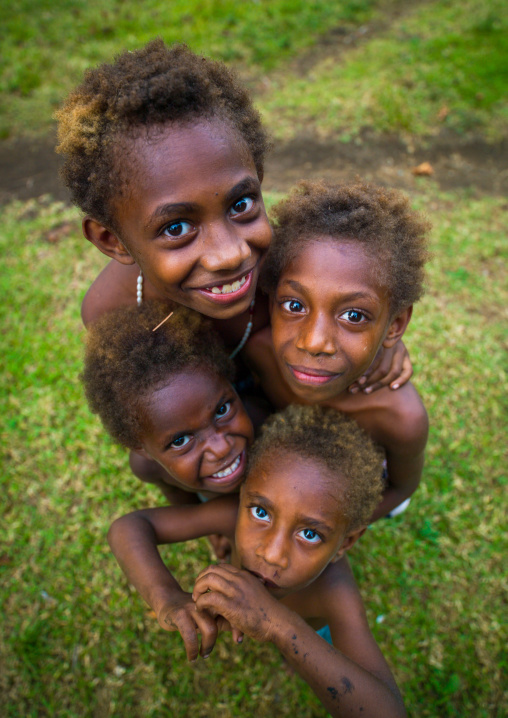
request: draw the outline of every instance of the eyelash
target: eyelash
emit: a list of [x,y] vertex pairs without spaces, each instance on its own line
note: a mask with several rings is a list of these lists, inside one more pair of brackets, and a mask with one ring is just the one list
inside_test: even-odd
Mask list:
[[[249,213],[254,207],[256,203],[257,197],[250,195],[246,195],[241,197],[237,200],[231,205],[230,212],[233,217],[237,217],[245,215]],[[234,210],[234,207],[244,201],[250,201],[251,205],[243,211],[235,213],[237,214],[232,214]]]
[[[301,535],[305,542],[310,544],[314,544],[320,543],[324,540],[322,538],[318,533],[318,532],[313,529],[306,528],[301,530],[298,535]],[[318,539],[317,541],[313,540],[310,540],[306,538],[302,535],[305,531],[310,531],[314,533],[314,539]]]
[[[179,449],[183,448],[189,444],[191,440],[192,436],[191,434],[185,434],[187,435],[182,435],[176,438],[170,443],[168,448],[172,448]],[[179,439],[183,439],[187,438],[188,436],[188,441],[187,441],[183,444],[179,446],[175,446],[175,442],[181,440]]]
[[[261,521],[266,521],[264,520],[269,519],[269,515],[267,511],[262,506],[256,505],[252,505],[248,507],[252,516],[257,519]],[[260,517],[255,514],[256,509],[260,509],[265,512],[266,516],[264,517]]]

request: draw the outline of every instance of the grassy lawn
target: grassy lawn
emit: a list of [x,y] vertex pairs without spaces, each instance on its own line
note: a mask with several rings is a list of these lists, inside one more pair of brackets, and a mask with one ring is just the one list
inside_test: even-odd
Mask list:
[[[137,507],[159,503],[159,495],[130,475],[126,452],[110,443],[86,407],[79,381],[83,332],[79,314],[81,297],[106,260],[82,238],[78,211],[45,197],[0,208],[2,359],[0,396],[4,409],[0,435],[3,524],[0,553],[0,716],[119,717],[321,718],[326,714],[302,680],[287,674],[277,650],[246,640],[240,648],[222,636],[210,660],[188,665],[179,636],[162,632],[142,601],[128,587],[107,546],[105,536],[112,518]],[[507,656],[502,635],[504,577],[501,560],[506,548],[502,508],[506,485],[502,404],[506,379],[503,349],[508,300],[506,268],[501,259],[508,218],[508,203],[499,197],[476,197],[466,192],[441,193],[431,180],[419,182],[411,200],[433,219],[433,257],[426,296],[417,307],[406,338],[416,369],[415,381],[431,414],[431,435],[423,483],[405,516],[377,523],[352,551],[351,558],[374,632],[395,673],[411,716],[431,718],[501,718],[507,697],[502,688]],[[354,0],[338,3],[285,0],[246,2],[121,2],[21,0],[0,10],[0,21],[5,32],[0,88],[4,92],[0,129],[3,136],[47,131],[52,111],[86,68],[125,48],[137,47],[159,32],[166,40],[183,39],[195,49],[238,63],[256,87],[258,101],[274,134],[291,137],[303,128],[348,139],[365,125],[419,137],[443,127],[499,138],[507,109],[500,90],[507,32],[499,0],[469,0],[410,4]],[[392,14],[392,23],[333,62],[323,57],[304,79],[295,70],[294,57],[335,26],[357,28],[363,23],[375,23],[379,7]],[[164,549],[164,557],[187,588],[211,556],[204,540]],[[437,125],[436,115],[445,105],[450,110]]]
[[[287,676],[275,649],[248,642],[238,649],[222,637],[212,659],[189,666],[178,636],[162,633],[139,598],[130,592],[106,545],[105,534],[112,517],[138,506],[159,502],[159,496],[130,476],[126,453],[105,440],[96,419],[87,412],[79,383],[82,337],[78,301],[102,263],[101,256],[81,238],[77,212],[44,198],[6,207],[1,215],[3,359],[0,394],[8,410],[1,429],[3,499],[6,531],[0,557],[2,613],[8,617],[1,630],[1,715],[96,716],[122,715],[147,716],[201,716],[320,716],[325,714],[305,685],[297,678]],[[417,369],[416,381],[430,412],[432,429],[424,481],[406,516],[374,525],[351,556],[376,635],[397,676],[412,716],[501,716],[502,622],[502,496],[507,486],[501,470],[503,445],[501,401],[505,377],[502,356],[502,324],[508,300],[501,251],[508,212],[500,199],[473,199],[465,194],[442,195],[430,188],[415,195],[414,202],[434,218],[434,254],[427,296],[418,307],[407,338]],[[164,551],[186,586],[210,557],[206,542],[194,542]]]
[[80,80],[85,69],[111,58],[122,50],[138,48],[156,36],[162,36],[166,42],[186,42],[194,50],[239,65],[249,74],[254,67],[256,77],[314,43],[317,35],[338,24],[357,25],[370,18],[376,0],[343,0],[331,3],[326,0],[256,0],[245,2],[226,0],[174,0],[170,3],[159,0],[149,0],[135,4],[121,0],[90,0],[86,4],[79,0],[21,0],[15,4],[3,3],[0,9],[0,24],[4,32],[0,70],[0,92],[3,96],[0,121],[0,138],[47,131],[51,124],[52,113],[66,95]]

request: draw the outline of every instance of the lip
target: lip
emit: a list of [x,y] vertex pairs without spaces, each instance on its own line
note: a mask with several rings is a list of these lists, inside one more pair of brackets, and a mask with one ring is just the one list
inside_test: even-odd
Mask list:
[[335,373],[315,368],[312,368],[287,364],[288,368],[295,379],[300,383],[311,385],[320,385],[328,383],[342,375],[339,373]]
[[[218,304],[228,304],[236,302],[240,299],[244,298],[250,292],[253,281],[255,266],[248,271],[244,271],[235,277],[222,281],[217,281],[205,287],[196,288],[194,291],[198,292],[207,299],[212,302]],[[238,290],[230,292],[226,294],[214,294],[211,290],[212,288],[234,283],[236,281],[240,281],[245,275],[246,281]]]
[[217,470],[217,473],[226,469],[240,457],[240,461],[238,467],[229,475],[222,477],[215,477],[212,475],[207,476],[202,479],[203,484],[210,487],[211,489],[220,487],[222,489],[235,487],[243,477],[245,471],[246,461],[246,453],[245,448],[240,454],[235,456],[235,458],[229,461],[222,468]]
[[262,582],[265,587],[269,589],[280,589],[280,586],[279,586],[272,581],[266,578],[261,574],[246,568],[245,569],[255,577]]

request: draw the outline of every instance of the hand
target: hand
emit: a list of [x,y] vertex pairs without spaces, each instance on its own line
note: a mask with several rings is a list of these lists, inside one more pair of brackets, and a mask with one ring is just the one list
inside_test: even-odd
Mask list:
[[231,543],[229,539],[225,536],[221,534],[211,534],[208,539],[214,551],[215,555],[219,562],[229,562],[231,555]]
[[[180,597],[176,599],[172,598],[171,604],[163,604],[156,612],[158,623],[166,631],[179,631],[184,642],[188,660],[193,662],[200,655],[204,658],[208,658],[214,647],[218,632],[218,625],[216,619],[205,610],[199,612],[190,594],[182,591]],[[201,647],[200,649],[198,634],[201,633]]]
[[401,339],[390,349],[381,348],[372,364],[362,377],[361,377],[349,387],[349,392],[354,394],[362,391],[367,394],[371,393],[385,386],[389,385],[391,390],[396,390],[409,381],[413,373],[413,370],[409,354]]
[[236,568],[228,564],[222,564],[209,567],[200,573],[196,581],[192,596],[199,611],[206,611],[213,616],[222,616],[235,628],[255,639],[262,642],[272,640],[273,629],[280,606],[279,602],[273,598],[259,580],[248,572]]

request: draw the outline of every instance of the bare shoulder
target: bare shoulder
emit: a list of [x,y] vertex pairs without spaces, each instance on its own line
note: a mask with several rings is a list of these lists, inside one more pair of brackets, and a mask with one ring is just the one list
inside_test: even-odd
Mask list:
[[81,308],[81,314],[84,325],[87,326],[95,321],[102,315],[119,307],[133,305],[136,300],[136,282],[139,271],[136,265],[124,265],[114,260],[110,260],[91,285],[84,297]]
[[365,620],[365,614],[360,593],[346,557],[334,563],[330,563],[319,577],[308,586],[300,591],[285,598],[283,602],[304,618],[319,618],[330,624],[349,623],[353,616],[355,621],[359,619]]
[[409,382],[394,392],[387,386],[371,394],[345,394],[326,404],[351,416],[377,442],[387,448],[397,448],[397,452],[414,454],[423,451],[428,437],[428,417],[423,403],[414,385]]

